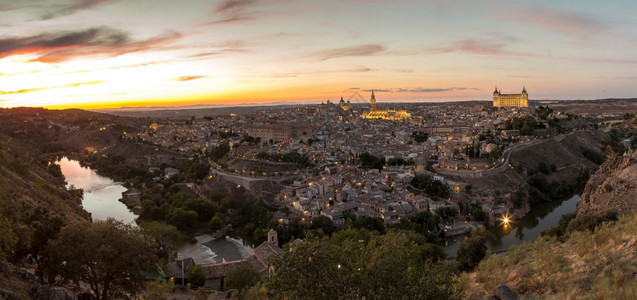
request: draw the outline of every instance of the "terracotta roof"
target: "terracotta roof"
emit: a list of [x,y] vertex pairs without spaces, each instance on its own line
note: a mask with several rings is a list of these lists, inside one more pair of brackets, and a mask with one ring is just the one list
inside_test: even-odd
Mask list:
[[214,264],[209,264],[201,265],[204,271],[207,279],[224,277],[230,270],[245,264],[249,263],[244,260],[236,261]]

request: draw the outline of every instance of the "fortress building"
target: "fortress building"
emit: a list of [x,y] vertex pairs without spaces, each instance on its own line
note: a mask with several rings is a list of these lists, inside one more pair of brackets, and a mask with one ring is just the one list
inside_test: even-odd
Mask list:
[[528,107],[528,94],[524,86],[521,94],[502,94],[496,87],[493,96],[493,107]]
[[365,119],[371,119],[394,120],[402,120],[411,119],[411,114],[404,110],[379,110],[377,107],[376,100],[373,90],[372,92],[370,102],[370,111],[362,113],[361,117]]

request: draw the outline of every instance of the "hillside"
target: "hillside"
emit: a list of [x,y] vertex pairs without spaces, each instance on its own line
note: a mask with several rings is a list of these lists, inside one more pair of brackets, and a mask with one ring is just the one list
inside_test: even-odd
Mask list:
[[548,299],[637,299],[637,213],[632,213],[620,217],[616,222],[603,224],[597,227],[594,233],[586,231],[575,231],[562,243],[553,238],[541,239],[512,248],[504,255],[492,255],[480,263],[475,272],[461,275],[459,286],[464,290],[464,298],[480,297],[492,293],[497,285],[504,284],[520,295]]
[[65,187],[65,180],[59,168],[55,165],[50,165],[49,161],[40,157],[40,152],[16,139],[0,134],[0,209],[6,213],[17,214],[25,210],[38,206],[42,206],[64,216],[69,220],[89,220],[89,215],[81,206],[81,192],[68,191]]
[[[585,149],[602,156],[601,150],[608,141],[608,135],[600,131],[576,131],[570,134],[561,135],[514,146],[510,156],[510,167],[503,170],[484,172],[483,176],[475,178],[467,177],[457,177],[456,180],[472,185],[474,194],[491,196],[495,191],[499,191],[503,194],[514,193],[520,186],[530,189],[525,183],[534,173],[550,182],[571,181],[575,179],[582,168],[595,169],[598,165],[584,155]],[[547,174],[537,171],[541,161],[548,166],[555,165],[555,170]]]
[[600,131],[590,131],[576,131],[570,134],[555,136],[526,146],[522,146],[512,152],[510,160],[513,166],[520,166],[528,172],[529,170],[538,169],[538,165],[541,161],[548,165],[552,164],[556,166],[556,171],[550,173],[546,178],[550,181],[558,181],[571,179],[576,175],[580,168],[584,167],[593,168],[598,166],[595,163],[585,157],[583,153],[586,149],[601,154],[601,150],[608,141],[608,136],[604,133]]
[[626,156],[618,156],[610,158],[600,166],[599,170],[590,178],[578,203],[577,214],[582,215],[600,214],[610,211],[614,211],[618,213],[624,213],[637,210],[637,150],[633,150],[628,152]]

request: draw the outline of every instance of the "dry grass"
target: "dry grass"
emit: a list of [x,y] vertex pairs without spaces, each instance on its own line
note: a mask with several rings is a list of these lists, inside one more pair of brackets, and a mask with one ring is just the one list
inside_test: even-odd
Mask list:
[[508,253],[501,255],[493,255],[482,261],[474,273],[460,276],[458,288],[463,290],[466,298],[490,294],[498,284],[505,284],[520,294],[530,297],[545,299],[637,299],[637,213],[623,215],[617,222],[600,225],[594,232],[574,232],[563,244],[553,239],[546,238],[512,248]]

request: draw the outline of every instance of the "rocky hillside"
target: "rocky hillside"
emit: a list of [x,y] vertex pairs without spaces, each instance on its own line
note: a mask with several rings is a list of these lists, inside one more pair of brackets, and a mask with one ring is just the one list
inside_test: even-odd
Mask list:
[[58,166],[50,164],[48,160],[40,157],[40,152],[35,150],[29,145],[0,133],[0,212],[14,217],[26,210],[41,206],[63,216],[69,221],[78,220],[89,220],[89,215],[81,206],[81,191],[68,191],[65,187],[65,180]]
[[501,255],[492,255],[481,262],[475,272],[461,275],[458,286],[464,293],[464,298],[476,299],[491,294],[497,286],[504,284],[524,298],[529,297],[543,299],[635,299],[637,295],[637,235],[637,213],[631,213],[620,217],[618,221],[599,225],[593,233],[589,231],[574,231],[562,242],[554,238],[546,238],[513,247],[506,253]]
[[609,140],[608,135],[600,131],[587,131],[576,131],[570,134],[559,135],[540,141],[531,143],[525,147],[524,143],[511,154],[511,163],[516,167],[520,166],[524,170],[537,170],[539,162],[543,162],[548,165],[556,165],[556,170],[546,177],[550,181],[570,180],[577,174],[579,169],[583,167],[594,168],[598,166],[595,163],[585,157],[584,151],[588,150],[601,155],[601,150]]
[[632,150],[624,156],[619,156],[610,158],[602,164],[596,173],[590,178],[578,203],[577,210],[577,215],[595,215],[610,211],[614,211],[618,213],[624,213],[637,210],[637,150]]

